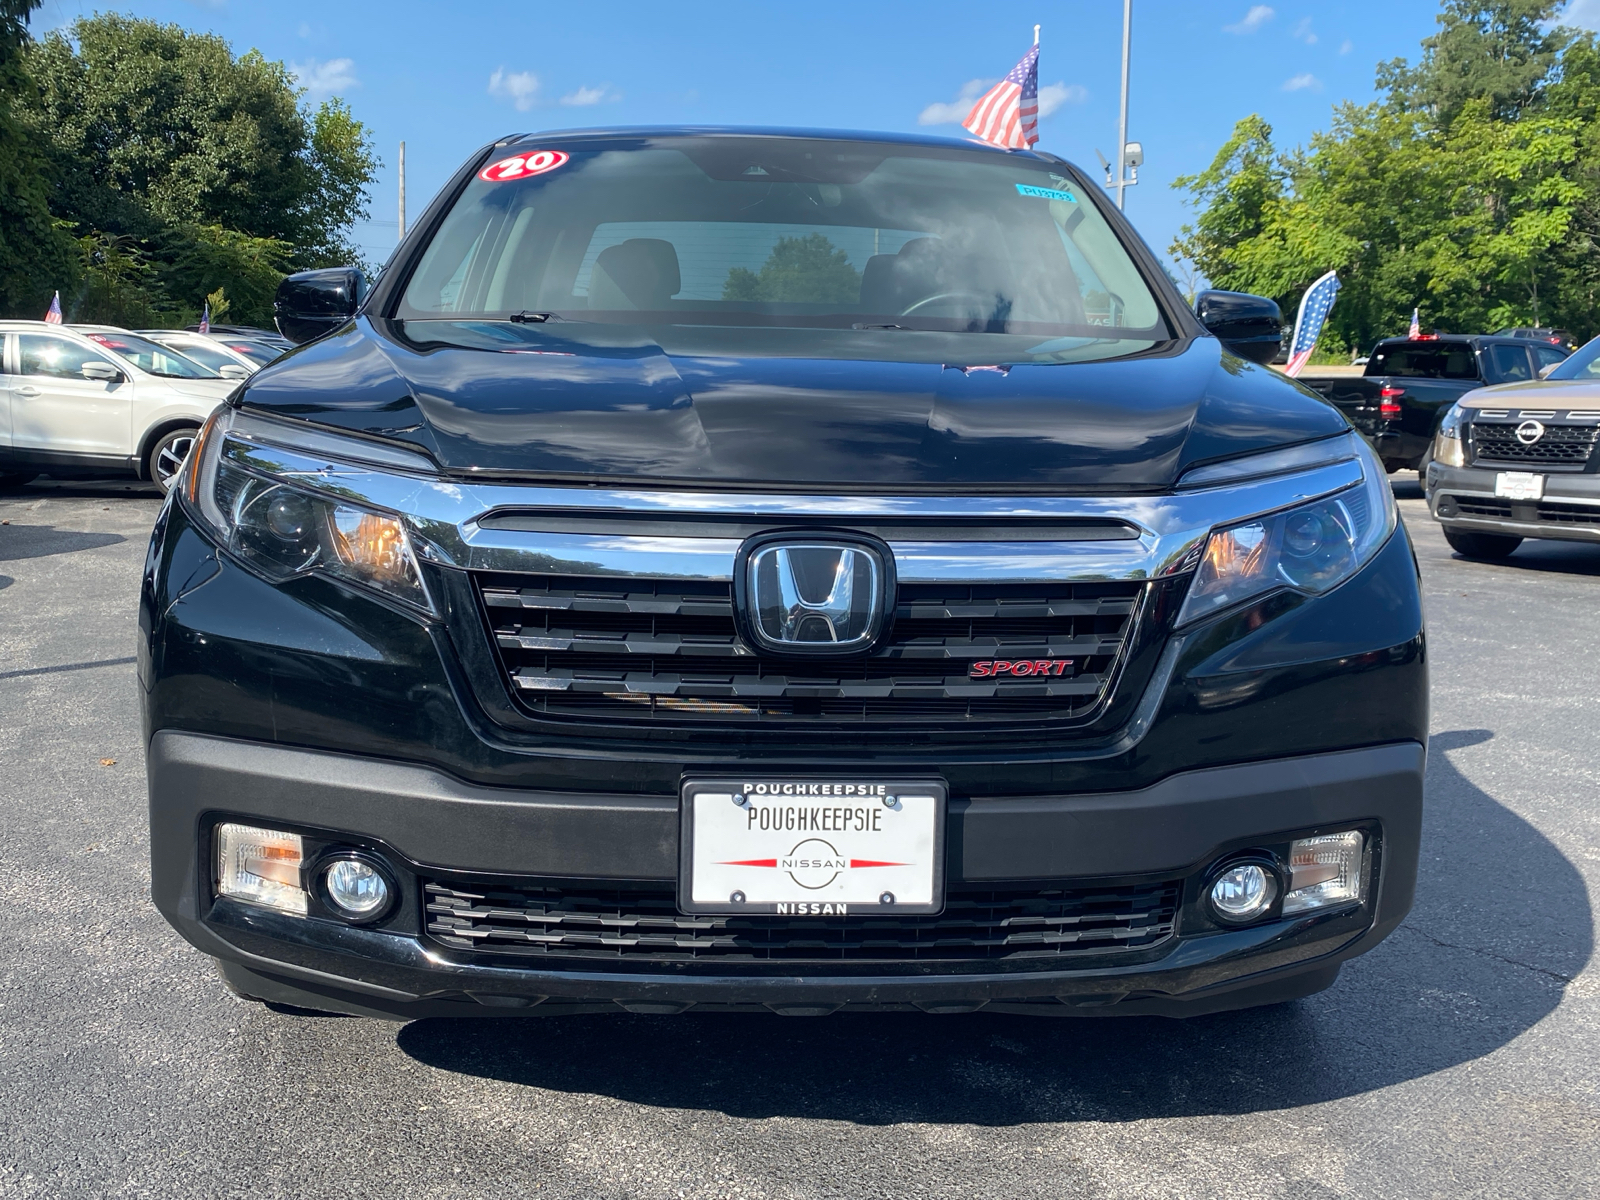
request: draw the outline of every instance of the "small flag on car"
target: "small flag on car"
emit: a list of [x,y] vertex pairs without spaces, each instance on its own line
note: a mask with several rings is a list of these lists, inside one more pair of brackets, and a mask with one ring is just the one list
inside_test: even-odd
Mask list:
[[1408,336],[1412,339],[1418,338],[1420,334],[1420,330],[1419,309],[1414,308],[1413,314],[1409,328]]
[[199,320],[198,331],[203,334],[209,334],[210,330],[209,309],[209,300],[203,301],[203,310]]
[[1039,34],[1035,28],[1035,43],[1008,75],[981,97],[977,101],[962,123],[963,127],[985,142],[1006,149],[1026,149],[1037,143]]
[[1340,285],[1335,271],[1329,271],[1310,286],[1303,296],[1299,308],[1285,373],[1293,378],[1298,375],[1313,352]]
[[62,323],[63,319],[59,296],[59,291],[56,291],[49,307],[43,318],[44,322],[58,325]]

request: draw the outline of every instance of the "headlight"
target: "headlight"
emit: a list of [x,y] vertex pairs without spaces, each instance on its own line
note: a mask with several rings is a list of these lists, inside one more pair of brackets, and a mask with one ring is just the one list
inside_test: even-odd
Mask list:
[[1442,419],[1433,449],[1433,460],[1444,466],[1462,467],[1466,465],[1461,429],[1465,415],[1459,404],[1453,404]]
[[1289,589],[1312,595],[1323,594],[1348,579],[1371,559],[1395,527],[1397,513],[1387,477],[1369,446],[1358,441],[1357,453],[1363,469],[1362,481],[1332,495],[1296,507],[1213,531],[1209,538],[1178,622],[1188,623],[1272,591]]
[[[253,569],[275,582],[318,572],[372,590],[416,608],[433,611],[405,526],[399,515],[358,505],[337,494],[336,486],[320,487],[318,477],[283,471],[237,428],[258,425],[270,428],[279,440],[315,452],[328,436],[308,427],[302,437],[292,424],[242,418],[233,410],[224,409],[215,414],[203,429],[188,464],[182,492],[194,510],[228,550]],[[404,452],[375,448],[374,455],[381,460],[404,457],[409,467],[426,462]]]

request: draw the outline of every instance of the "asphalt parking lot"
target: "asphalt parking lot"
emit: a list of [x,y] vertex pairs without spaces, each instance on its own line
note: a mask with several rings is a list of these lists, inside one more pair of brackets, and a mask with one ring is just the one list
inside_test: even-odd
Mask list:
[[144,779],[133,667],[136,586],[158,498],[139,485],[37,483],[0,499],[0,874],[9,934],[0,945],[0,1195],[762,1197],[1594,1197],[1600,1149],[1600,973],[1593,960],[1595,900],[1600,894],[1600,710],[1592,664],[1600,634],[1600,547],[1530,542],[1503,565],[1452,557],[1406,474],[1398,491],[1422,561],[1431,638],[1433,709],[1427,823],[1417,908],[1392,939],[1349,966],[1332,991],[1278,1008],[1193,1020],[1068,1021],[997,1016],[611,1017],[407,1024],[284,1015],[230,998],[206,961],[168,929],[148,900]]

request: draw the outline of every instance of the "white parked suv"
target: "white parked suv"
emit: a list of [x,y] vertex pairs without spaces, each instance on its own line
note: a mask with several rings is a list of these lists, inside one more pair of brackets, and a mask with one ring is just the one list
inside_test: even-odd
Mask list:
[[44,472],[59,476],[124,473],[156,482],[165,492],[181,467],[203,420],[238,384],[170,348],[124,330],[102,326],[60,326],[38,321],[0,321],[4,344],[0,376],[0,486],[14,486]]

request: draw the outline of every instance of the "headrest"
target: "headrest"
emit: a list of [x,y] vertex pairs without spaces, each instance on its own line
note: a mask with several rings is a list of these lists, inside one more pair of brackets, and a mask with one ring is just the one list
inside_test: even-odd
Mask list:
[[595,309],[659,310],[668,307],[668,302],[682,287],[678,258],[673,244],[663,239],[633,238],[604,250],[595,261],[589,289],[589,307]]

